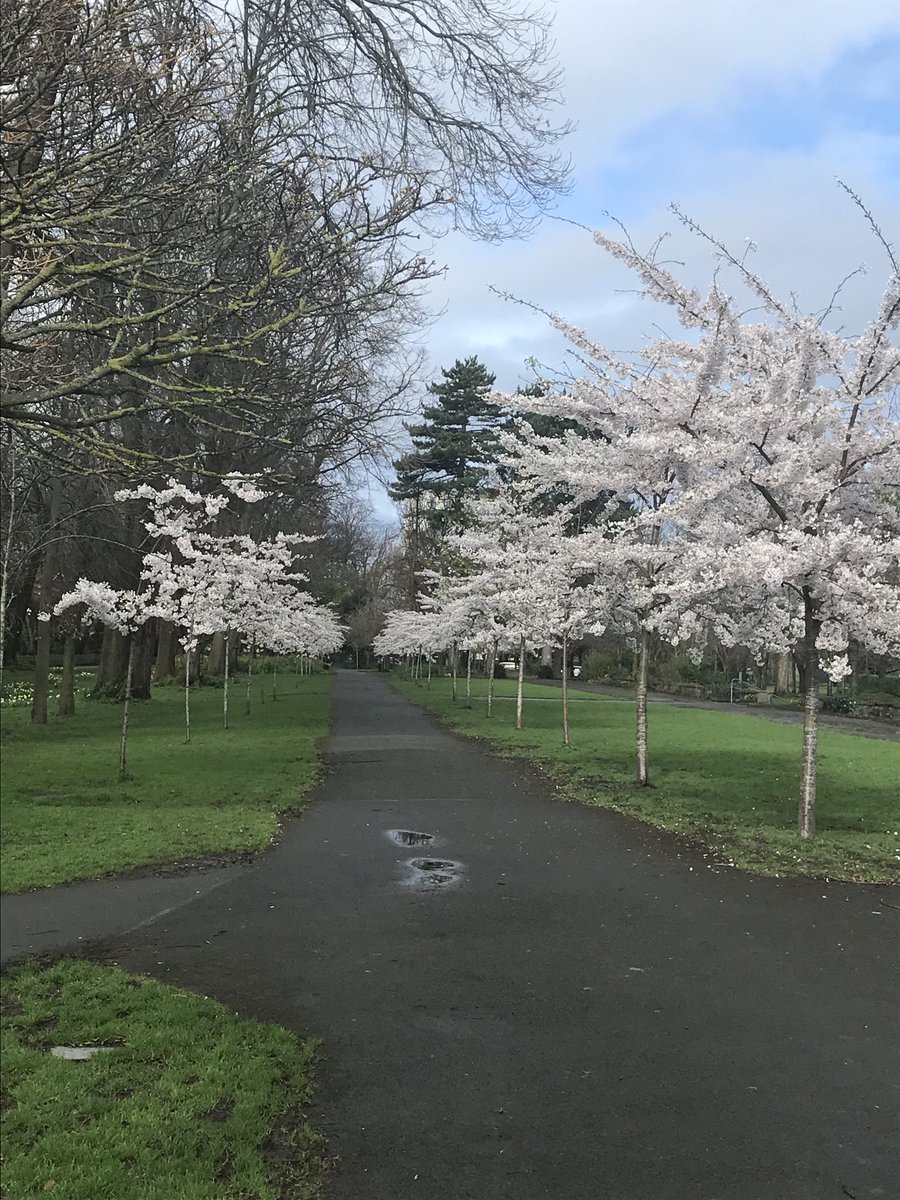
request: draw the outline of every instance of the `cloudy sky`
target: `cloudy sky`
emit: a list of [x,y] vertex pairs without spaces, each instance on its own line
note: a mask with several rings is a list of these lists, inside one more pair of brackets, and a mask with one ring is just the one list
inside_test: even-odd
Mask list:
[[[850,200],[834,183],[839,176],[864,198],[891,241],[900,241],[900,3],[896,0],[556,0],[554,29],[559,60],[565,74],[564,114],[578,125],[569,145],[574,167],[572,191],[557,204],[557,216],[592,227],[611,228],[607,212],[624,224],[640,249],[665,230],[674,232],[667,256],[685,262],[683,277],[701,286],[708,283],[713,265],[709,249],[680,231],[667,207],[674,201],[708,230],[740,250],[748,237],[758,245],[753,266],[783,294],[795,291],[804,309],[823,308],[840,279],[863,262],[871,269],[848,289],[842,319],[851,331],[861,324],[885,281],[884,259]],[[439,315],[424,339],[433,379],[456,359],[476,354],[497,375],[497,387],[507,391],[531,376],[525,360],[533,356],[553,369],[565,365],[565,345],[541,316],[495,297],[490,286],[562,314],[617,351],[636,349],[654,321],[673,321],[629,292],[635,282],[593,245],[588,233],[563,220],[545,219],[528,239],[492,246],[449,235],[433,251],[447,271],[431,288],[431,308]],[[376,508],[386,517],[386,504],[375,495]]]

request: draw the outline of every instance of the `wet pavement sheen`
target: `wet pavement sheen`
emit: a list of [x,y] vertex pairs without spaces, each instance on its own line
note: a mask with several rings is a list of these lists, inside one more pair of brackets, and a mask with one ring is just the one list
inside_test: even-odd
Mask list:
[[897,912],[879,903],[889,890],[758,878],[723,869],[622,816],[569,803],[526,770],[449,734],[375,675],[338,673],[329,769],[304,816],[287,825],[278,847],[228,884],[108,946],[108,955],[123,965],[218,997],[236,1010],[326,1039],[317,1095],[308,1117],[327,1137],[336,1162],[324,1200],[538,1200],[859,1200],[900,1195],[895,1139]]

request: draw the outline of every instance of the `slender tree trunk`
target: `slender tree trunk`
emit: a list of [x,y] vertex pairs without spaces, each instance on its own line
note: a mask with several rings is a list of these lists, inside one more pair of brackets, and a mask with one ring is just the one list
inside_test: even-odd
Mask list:
[[641,626],[638,657],[638,669],[636,687],[636,757],[637,761],[636,782],[639,787],[649,786],[648,751],[647,695],[649,640],[646,628]]
[[76,640],[74,634],[68,634],[65,638],[63,651],[62,674],[57,712],[57,716],[64,717],[75,715],[75,654]]
[[516,730],[522,730],[524,677],[526,644],[525,636],[521,635],[520,640],[519,653],[515,726]]
[[469,647],[466,652],[467,667],[466,678],[466,707],[471,709],[471,689],[472,667],[472,651]]
[[62,492],[61,479],[57,476],[52,479],[49,512],[49,539],[44,549],[39,576],[39,613],[49,619],[38,621],[37,626],[35,665],[31,719],[33,725],[47,724],[51,641],[52,637],[50,615],[52,609],[51,596],[56,564],[58,542],[57,538]]
[[570,743],[569,726],[568,672],[568,636],[564,630],[562,641],[562,674],[561,679],[563,726],[564,743],[567,747]]
[[452,698],[455,703],[457,699],[457,680],[458,658],[458,650],[456,641],[452,642],[451,657],[452,689]]
[[132,697],[132,679],[136,642],[136,635],[133,631],[130,637],[124,692],[122,725],[121,730],[119,765],[119,780],[127,779],[127,743],[130,701]]
[[15,507],[15,493],[13,485],[15,481],[15,449],[11,453],[12,476],[7,516],[7,538],[3,553],[2,566],[2,576],[0,576],[0,694],[2,694],[4,677],[7,612],[9,601],[9,569],[14,529]]
[[190,700],[191,682],[191,650],[190,641],[186,641],[185,646],[185,668],[184,693],[186,742],[191,742]]
[[176,649],[174,630],[170,622],[164,620],[160,620],[155,664],[153,674],[153,682],[169,682],[174,680],[176,672],[175,653]]
[[225,636],[224,649],[224,664],[223,715],[223,728],[228,729],[229,680],[230,674],[231,642],[230,633]]
[[815,836],[816,825],[817,730],[819,701],[818,690],[819,659],[816,643],[821,623],[818,617],[817,605],[808,590],[804,588],[804,616],[805,632],[803,648],[805,695],[801,782],[798,812],[798,828],[801,838],[810,839]]
[[490,660],[488,678],[487,705],[487,717],[492,718],[494,691],[494,681],[498,648],[498,639],[494,638],[492,644],[490,655]]
[[432,660],[429,654],[428,661],[427,683],[427,687],[430,691],[431,686],[432,676]]
[[251,711],[251,698],[252,676],[255,653],[255,638],[252,639],[248,658],[248,671],[247,686],[245,706],[245,715],[249,715]]

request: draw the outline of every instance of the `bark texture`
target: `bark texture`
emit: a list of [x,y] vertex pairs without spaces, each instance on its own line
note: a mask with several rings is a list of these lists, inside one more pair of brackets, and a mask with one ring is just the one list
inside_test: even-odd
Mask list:
[[642,628],[639,639],[636,696],[636,782],[639,787],[649,786],[647,701],[647,691],[649,640],[646,629]]
[[62,672],[57,712],[57,716],[64,717],[75,715],[75,655],[76,641],[74,635],[70,634],[65,637],[63,652]]
[[524,634],[520,639],[518,662],[517,693],[516,702],[516,719],[515,726],[516,730],[521,730],[523,722],[523,699],[526,644]]
[[176,641],[173,627],[169,622],[161,620],[158,627],[158,637],[155,662],[153,673],[153,681],[158,683],[171,682],[175,679],[176,671]]
[[820,627],[816,603],[806,589],[804,595],[804,611],[805,633],[803,647],[804,717],[801,781],[798,811],[798,830],[802,839],[810,839],[815,836],[816,822],[817,735],[819,702],[818,689],[819,663],[816,643]]

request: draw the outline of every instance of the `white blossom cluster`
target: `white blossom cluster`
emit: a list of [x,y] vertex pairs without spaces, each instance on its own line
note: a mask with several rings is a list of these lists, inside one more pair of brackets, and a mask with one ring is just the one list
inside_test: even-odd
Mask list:
[[246,535],[222,535],[215,532],[217,519],[234,498],[255,504],[267,496],[253,481],[234,474],[225,478],[220,492],[203,495],[172,480],[162,489],[145,485],[116,493],[118,502],[144,501],[148,509],[144,524],[153,546],[143,556],[138,589],[117,589],[105,582],[82,579],[56,604],[56,614],[81,604],[93,619],[127,634],[156,616],[179,628],[186,648],[194,650],[200,637],[220,631],[235,631],[276,652],[319,655],[336,651],[344,637],[334,612],[318,604],[300,587],[305,577],[293,567],[302,546],[312,539],[279,533],[271,540],[256,540]]

